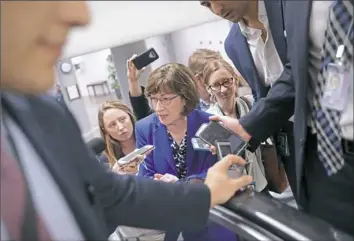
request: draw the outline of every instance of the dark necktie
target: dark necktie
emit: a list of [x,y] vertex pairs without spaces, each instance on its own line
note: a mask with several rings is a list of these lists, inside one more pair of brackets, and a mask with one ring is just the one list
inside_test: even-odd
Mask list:
[[311,120],[313,129],[316,131],[317,137],[318,154],[319,158],[326,170],[328,175],[336,174],[344,165],[343,152],[341,142],[341,137],[339,121],[341,116],[341,112],[333,109],[324,108],[321,104],[321,99],[323,95],[327,79],[327,67],[329,63],[335,63],[337,50],[340,45],[344,45],[343,62],[342,60],[344,66],[348,66],[352,60],[353,42],[353,4],[349,1],[335,1],[331,7],[323,46],[321,54],[321,64],[318,76],[318,79],[312,81],[313,91],[314,94],[311,101],[312,112],[312,116]]
[[1,207],[1,216],[4,222],[9,235],[12,240],[48,241],[52,240],[41,218],[36,212],[26,180],[22,169],[20,165],[13,156],[6,151],[4,145],[5,144],[3,139],[1,139]]

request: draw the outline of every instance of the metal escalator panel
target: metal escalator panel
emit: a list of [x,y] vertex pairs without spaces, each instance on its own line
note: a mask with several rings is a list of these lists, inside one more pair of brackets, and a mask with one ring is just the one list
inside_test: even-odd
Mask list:
[[232,231],[236,234],[243,240],[251,241],[251,240],[274,241],[283,241],[283,240],[266,230],[258,226],[257,224],[242,217],[222,206],[218,206],[210,210],[209,219],[214,222]]
[[[250,191],[246,191],[236,196],[223,206],[224,210],[217,207],[212,210],[210,219],[219,223],[228,228],[225,220],[225,225],[217,219],[232,219],[229,223],[235,222],[232,230],[244,232],[242,229],[243,225],[247,225],[254,229],[257,227],[259,228],[255,230],[264,230],[268,232],[261,232],[264,236],[269,236],[269,233],[278,238],[278,240],[325,240],[348,241],[354,241],[353,237],[335,228],[331,225],[322,220],[290,207],[282,203],[263,194]],[[231,218],[230,218],[231,214],[235,215]],[[241,237],[244,233],[240,233]],[[255,236],[253,240],[257,239]],[[277,240],[273,238],[272,240]]]

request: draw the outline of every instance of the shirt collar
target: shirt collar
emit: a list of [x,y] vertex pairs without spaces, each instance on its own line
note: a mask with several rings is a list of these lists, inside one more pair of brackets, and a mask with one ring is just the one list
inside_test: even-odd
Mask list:
[[[258,0],[258,17],[261,22],[264,23],[267,18],[267,14],[264,2],[263,0]],[[240,29],[242,34],[246,37],[248,36],[246,35],[250,33],[250,29],[245,23],[243,19],[241,19],[238,23]]]
[[205,102],[204,100],[200,99],[199,104],[200,108],[202,111],[206,111],[210,106],[210,103]]

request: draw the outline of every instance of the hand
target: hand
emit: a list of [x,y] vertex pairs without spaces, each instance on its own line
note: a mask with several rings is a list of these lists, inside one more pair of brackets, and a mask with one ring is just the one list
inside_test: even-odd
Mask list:
[[146,69],[144,67],[142,70],[138,70],[132,61],[132,60],[136,58],[137,56],[135,53],[127,62],[127,76],[130,83],[137,83],[139,81],[141,73]]
[[252,182],[252,177],[247,175],[242,176],[236,179],[229,178],[228,173],[228,169],[233,165],[243,165],[246,163],[241,157],[233,155],[228,155],[218,162],[208,170],[207,176],[205,182],[209,189],[211,194],[211,207],[227,202],[238,190],[244,187]]
[[225,116],[211,116],[209,119],[213,121],[217,121],[238,135],[244,140],[248,142],[252,137],[251,136],[242,126],[237,119],[231,117]]
[[163,174],[155,174],[154,176],[154,180],[157,180],[169,183],[174,183],[178,181],[179,179],[175,176],[171,174],[165,173],[167,174],[161,175]]
[[118,162],[116,162],[112,168],[112,170],[120,174],[136,174],[138,171],[138,167],[144,159],[144,156],[140,155],[137,156],[137,157],[126,164],[122,165],[118,164]]

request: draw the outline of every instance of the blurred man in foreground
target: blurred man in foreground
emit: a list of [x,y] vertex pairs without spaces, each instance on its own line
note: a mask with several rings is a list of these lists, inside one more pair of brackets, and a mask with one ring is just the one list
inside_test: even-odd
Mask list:
[[57,103],[53,97],[40,96],[54,84],[54,65],[60,55],[69,30],[73,27],[86,25],[89,21],[88,10],[84,1],[2,1],[1,6],[1,99],[2,103],[1,122],[1,239],[30,240],[104,240],[119,225],[124,225],[163,230],[172,230],[191,229],[203,227],[207,221],[210,207],[226,202],[239,188],[251,182],[251,178],[247,176],[238,179],[230,180],[227,175],[227,170],[232,164],[245,163],[240,158],[233,156],[224,159],[209,170],[205,184],[181,184],[177,185],[138,179],[132,176],[121,176],[107,172],[95,159],[94,155],[88,151],[81,137],[80,130],[73,117],[66,108]]

